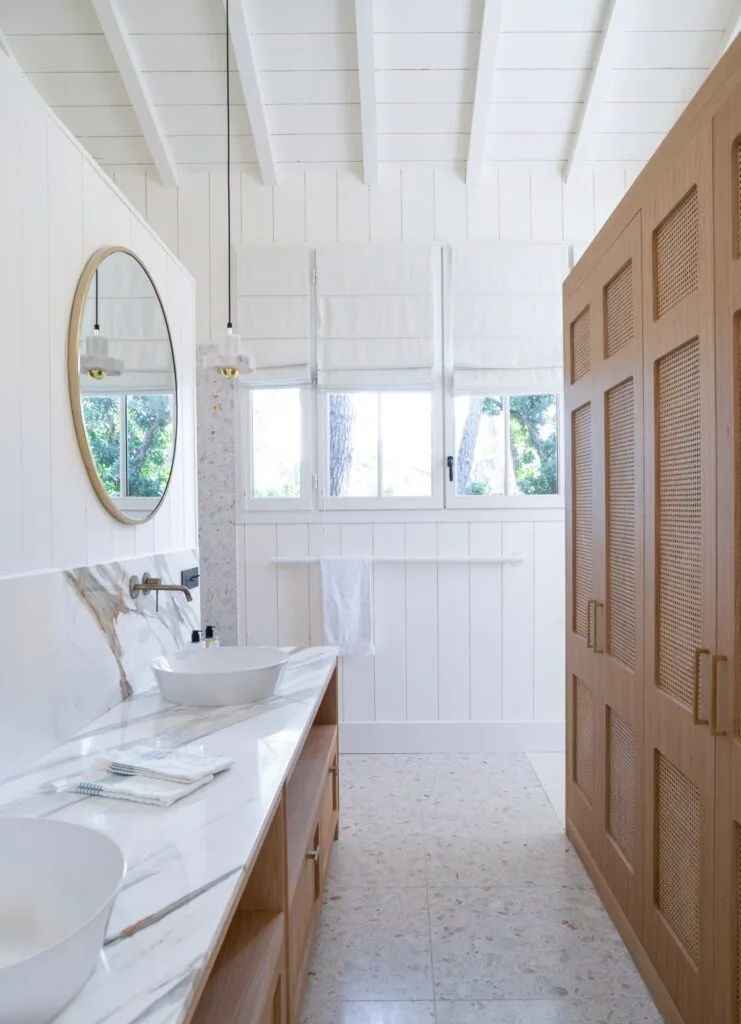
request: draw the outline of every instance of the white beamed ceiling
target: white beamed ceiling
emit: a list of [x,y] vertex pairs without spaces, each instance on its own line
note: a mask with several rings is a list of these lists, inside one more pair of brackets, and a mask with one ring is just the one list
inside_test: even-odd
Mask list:
[[[288,165],[356,166],[363,161],[353,0],[244,0],[274,157],[282,174]],[[374,0],[378,158],[381,163],[461,166],[467,157],[483,0]],[[606,0],[504,0],[484,152],[485,164],[564,165],[568,160],[605,18]],[[585,150],[587,162],[645,163],[717,60],[723,35],[733,20],[737,0],[634,0],[596,126]],[[16,59],[48,104],[101,163],[111,167],[152,166],[151,156],[90,0],[0,0],[0,26]],[[175,163],[187,170],[210,168],[225,163],[224,9],[222,0],[119,0],[119,7]],[[234,71],[234,161],[254,167],[256,155],[239,81]]]

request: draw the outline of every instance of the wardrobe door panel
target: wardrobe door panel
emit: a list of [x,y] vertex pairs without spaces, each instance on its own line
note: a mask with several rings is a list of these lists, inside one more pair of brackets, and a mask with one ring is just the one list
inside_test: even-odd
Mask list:
[[595,848],[595,801],[600,789],[595,781],[598,768],[595,758],[598,742],[597,694],[599,658],[594,652],[600,645],[597,629],[596,567],[600,558],[594,481],[600,470],[600,452],[595,414],[597,351],[598,338],[594,317],[599,315],[598,303],[588,284],[565,303],[565,444],[569,456],[566,461],[567,603],[566,667],[567,671],[567,814],[569,830],[575,831],[592,854]]
[[597,844],[599,868],[638,936],[643,932],[642,820],[643,668],[643,413],[642,248],[640,213],[623,231],[599,265],[601,343],[598,354],[598,408],[601,447],[604,453],[604,471],[596,481],[599,534],[604,539],[597,573],[598,619],[604,640],[600,657],[597,742],[600,787]]
[[711,724],[719,734],[716,744],[716,1022],[741,1024],[741,257],[741,89],[737,91],[715,115],[714,130],[716,314],[716,378],[718,555],[717,562],[717,654],[710,705]]
[[712,132],[709,124],[699,132],[664,177],[643,212],[643,259],[648,272],[644,296],[645,518],[644,799],[644,944],[681,1014],[690,1022],[706,1017],[712,1005],[713,971],[713,890],[715,741],[708,724],[712,654],[715,648],[715,396],[712,201]]

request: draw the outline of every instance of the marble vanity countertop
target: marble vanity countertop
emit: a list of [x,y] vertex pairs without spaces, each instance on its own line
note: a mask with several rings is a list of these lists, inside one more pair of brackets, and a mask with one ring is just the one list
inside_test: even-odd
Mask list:
[[[245,868],[249,869],[284,784],[337,662],[333,648],[314,648],[293,653],[275,697],[250,707],[186,708],[165,704],[155,690],[139,694],[117,706],[29,770],[0,782],[0,816],[46,817],[91,826],[113,837],[126,856],[127,872],[112,913],[101,963],[85,988],[57,1019],[58,1024],[178,1024],[186,1018],[194,992],[239,888]],[[85,771],[96,752],[145,742],[232,756],[237,764],[201,790],[166,809],[126,802],[67,794],[39,794],[41,783]]]

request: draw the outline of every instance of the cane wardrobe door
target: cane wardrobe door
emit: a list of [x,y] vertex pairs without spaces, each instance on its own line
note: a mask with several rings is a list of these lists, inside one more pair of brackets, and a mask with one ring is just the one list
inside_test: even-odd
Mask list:
[[643,210],[644,266],[650,269],[644,293],[645,560],[644,871],[645,910],[644,945],[683,1017],[691,1022],[708,1016],[713,968],[714,739],[708,724],[708,681],[715,642],[715,416],[712,203],[712,127],[708,123],[689,141],[680,158],[674,160]]
[[642,936],[642,856],[643,628],[643,421],[642,250],[641,217],[639,212],[613,244],[598,268],[601,308],[596,409],[605,469],[595,477],[596,503],[600,523],[598,532],[603,541],[596,576],[598,598],[596,634],[600,660],[597,715],[597,742],[600,790],[597,796],[597,858],[601,872],[637,934]]
[[597,680],[600,658],[594,653],[596,598],[595,568],[600,558],[594,490],[594,480],[599,471],[601,455],[594,407],[597,379],[599,323],[599,293],[595,293],[591,280],[564,304],[565,330],[565,445],[571,457],[566,459],[567,611],[566,665],[567,669],[567,813],[569,832],[576,831],[590,853],[595,851],[595,795],[599,788],[596,784]]
[[717,647],[711,681],[710,722],[714,731],[723,733],[716,738],[716,1022],[741,1022],[741,90],[737,90],[716,114],[714,136],[716,308],[716,362],[717,484]]

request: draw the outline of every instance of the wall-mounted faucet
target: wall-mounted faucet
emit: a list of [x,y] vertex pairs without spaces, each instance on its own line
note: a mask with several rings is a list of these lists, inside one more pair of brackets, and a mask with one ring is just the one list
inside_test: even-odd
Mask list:
[[192,596],[189,588],[181,584],[165,584],[161,582],[160,578],[153,577],[144,572],[141,582],[137,576],[132,576],[130,580],[129,587],[130,596],[135,600],[142,595],[153,591],[156,595],[156,611],[158,611],[159,605],[159,592],[164,591],[173,591],[183,593],[187,602],[192,602]]

